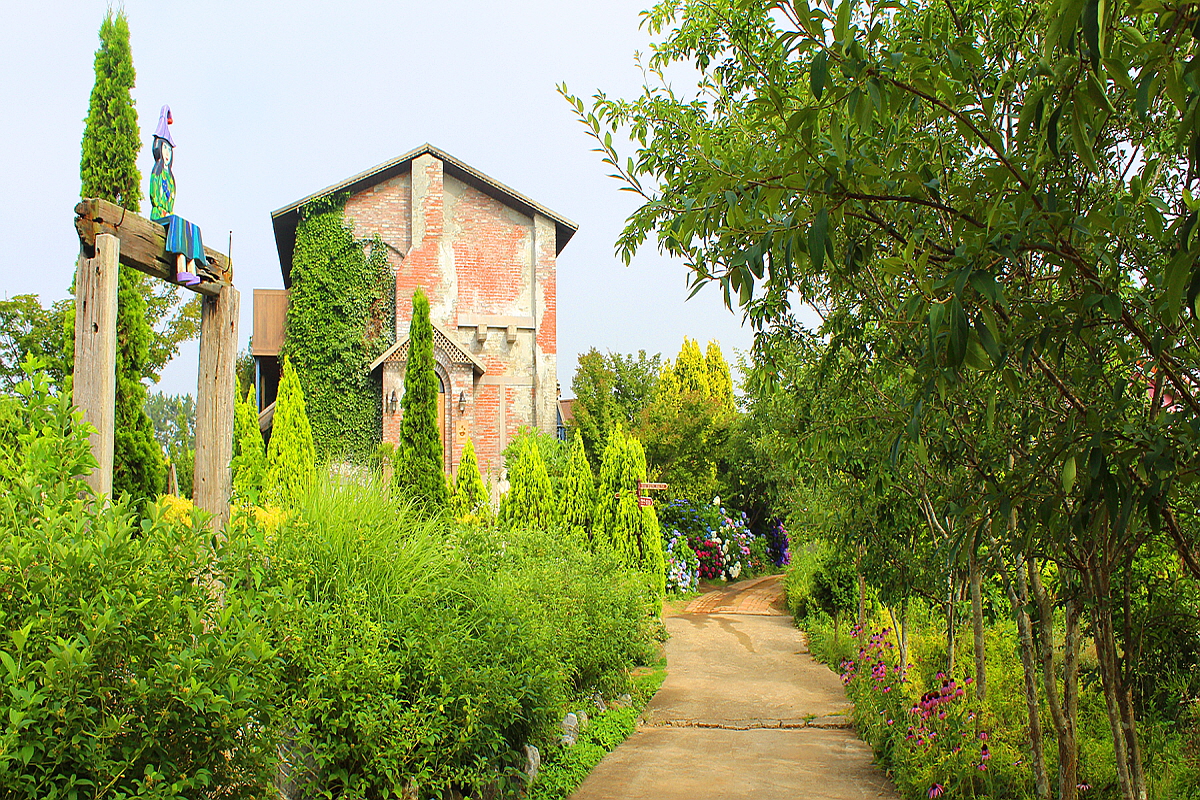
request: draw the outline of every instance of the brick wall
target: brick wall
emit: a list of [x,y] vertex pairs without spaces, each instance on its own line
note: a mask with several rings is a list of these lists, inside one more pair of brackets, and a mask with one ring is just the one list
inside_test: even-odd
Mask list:
[[[412,292],[420,285],[430,298],[432,319],[465,350],[485,365],[485,375],[476,375],[471,366],[440,359],[447,382],[445,448],[446,470],[454,474],[467,436],[472,439],[486,480],[490,472],[494,493],[503,471],[502,451],[523,426],[534,426],[551,433],[555,431],[556,385],[556,336],[555,225],[541,215],[531,218],[445,172],[442,161],[428,153],[414,158],[410,171],[350,197],[345,209],[357,237],[365,239],[379,233],[390,247],[389,258],[396,272],[396,322],[398,339],[407,337]],[[392,390],[402,394],[403,363],[385,363],[382,390],[384,441],[398,441],[400,415],[388,413],[386,404]],[[487,326],[482,342],[476,334],[481,319]],[[457,410],[460,392],[466,402],[462,414]]]

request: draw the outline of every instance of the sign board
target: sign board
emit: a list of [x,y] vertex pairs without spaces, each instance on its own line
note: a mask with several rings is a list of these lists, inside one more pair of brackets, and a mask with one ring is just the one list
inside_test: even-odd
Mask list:
[[665,483],[659,483],[639,482],[638,486],[640,494],[647,491],[660,491],[668,489],[669,485]]
[[638,503],[639,507],[648,507],[653,505],[652,499],[648,497],[638,497]]

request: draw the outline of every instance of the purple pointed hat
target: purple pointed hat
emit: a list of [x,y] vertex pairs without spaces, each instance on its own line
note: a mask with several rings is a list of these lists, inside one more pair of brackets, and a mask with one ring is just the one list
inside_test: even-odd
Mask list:
[[164,140],[174,148],[175,145],[169,129],[169,125],[173,122],[169,105],[163,105],[160,112],[160,116],[154,136]]

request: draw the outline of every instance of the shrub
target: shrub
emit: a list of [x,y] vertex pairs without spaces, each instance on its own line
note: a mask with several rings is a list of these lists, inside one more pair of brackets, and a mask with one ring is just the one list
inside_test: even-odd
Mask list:
[[266,457],[264,444],[254,400],[254,388],[250,387],[246,399],[237,403],[235,411],[235,431],[234,439],[235,449],[231,466],[233,474],[233,497],[235,502],[257,504],[261,491],[266,469]]
[[663,592],[665,588],[665,565],[660,527],[653,507],[640,507],[638,501],[638,483],[646,481],[646,460],[641,444],[634,438],[625,434],[618,425],[612,433],[604,452],[600,476],[599,497],[594,519],[593,540],[596,546],[612,548],[627,565],[650,574]]
[[261,493],[263,502],[283,507],[292,507],[307,489],[313,478],[315,459],[314,443],[306,412],[304,394],[294,368],[285,360],[276,402],[271,437],[267,450],[266,467]]
[[596,502],[596,491],[594,479],[580,432],[575,430],[560,497],[559,515],[563,524],[571,534],[582,540],[587,540],[589,536]]
[[[0,623],[9,632],[0,643],[5,690],[0,696],[0,796],[15,798],[90,796],[181,798],[204,796],[221,786],[230,798],[255,795],[268,781],[275,750],[261,716],[274,694],[272,655],[257,621],[262,617],[259,599],[236,570],[243,543],[214,540],[205,526],[192,520],[169,522],[152,506],[149,519],[138,520],[125,502],[97,503],[76,478],[94,467],[85,431],[73,421],[68,398],[50,395],[47,376],[32,373],[17,389],[19,398],[0,398],[0,419],[20,426],[0,433]],[[209,578],[215,569],[230,577],[220,603]]]
[[480,473],[472,441],[468,438],[463,450],[451,503],[451,510],[457,520],[464,521],[469,518],[484,521],[491,517],[490,499]]
[[556,519],[556,504],[549,477],[540,452],[532,437],[518,439],[515,458],[508,470],[509,490],[501,501],[500,516],[505,523],[548,529]]

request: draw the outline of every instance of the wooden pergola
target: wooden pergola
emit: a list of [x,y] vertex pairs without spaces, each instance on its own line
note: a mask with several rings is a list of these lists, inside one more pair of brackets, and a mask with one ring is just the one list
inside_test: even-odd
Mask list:
[[[113,471],[116,337],[118,263],[176,285],[174,260],[165,256],[165,227],[102,199],[84,199],[75,207],[75,224],[81,245],[77,269],[73,401],[96,432],[91,435],[92,451],[100,465],[86,480],[98,494],[111,495]],[[230,464],[232,456],[239,294],[233,285],[233,268],[227,255],[205,247],[208,269],[202,271],[203,282],[189,289],[203,296],[196,410],[196,436],[193,502],[214,515],[218,529],[227,523],[232,486]]]

